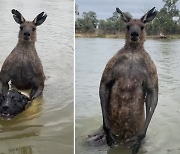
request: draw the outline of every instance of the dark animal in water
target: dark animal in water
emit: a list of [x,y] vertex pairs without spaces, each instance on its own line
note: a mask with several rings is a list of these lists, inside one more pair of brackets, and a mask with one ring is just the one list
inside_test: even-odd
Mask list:
[[2,119],[9,120],[11,119],[26,109],[26,108],[30,103],[31,102],[29,98],[29,97],[26,96],[22,94],[16,90],[14,89],[10,89],[12,90],[9,90],[6,94],[0,95],[0,115]]
[[43,67],[40,58],[39,58],[35,48],[36,34],[36,27],[42,24],[45,20],[47,16],[44,12],[40,13],[32,22],[28,21],[26,21],[19,11],[13,9],[12,12],[15,21],[19,24],[20,24],[19,37],[17,45],[6,59],[3,64],[0,74],[0,93],[5,93],[9,90],[9,86],[8,82],[11,81],[14,86],[19,89],[31,89],[30,98],[33,99],[39,96],[42,92],[44,88],[45,74],[44,76]]
[[[143,45],[145,40],[145,29],[144,27],[146,23],[152,21],[156,15],[155,7],[149,11],[140,19],[132,19],[124,13],[118,8],[115,10],[121,15],[121,19],[127,23],[126,30],[126,41],[124,47],[115,54],[109,61],[106,66],[101,79],[99,92],[101,104],[103,119],[103,125],[102,129],[98,132],[94,134],[89,136],[88,141],[91,142],[98,143],[105,139],[109,146],[120,145],[129,145],[132,149],[132,154],[136,154],[141,146],[141,141],[145,138],[146,132],[152,117],[158,101],[158,79],[156,67],[149,55],[145,50]],[[146,115],[145,117],[144,103],[146,107]]]

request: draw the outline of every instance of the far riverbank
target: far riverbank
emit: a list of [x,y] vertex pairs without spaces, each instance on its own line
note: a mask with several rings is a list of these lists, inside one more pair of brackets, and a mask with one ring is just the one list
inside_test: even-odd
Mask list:
[[[87,33],[75,33],[75,37],[86,38],[123,38],[125,37],[124,34],[103,34]],[[146,38],[151,39],[180,39],[180,35],[167,35],[163,36],[155,35],[147,35]]]

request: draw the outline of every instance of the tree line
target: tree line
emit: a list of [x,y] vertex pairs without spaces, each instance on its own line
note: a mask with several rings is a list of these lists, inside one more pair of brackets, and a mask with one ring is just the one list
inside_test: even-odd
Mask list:
[[[125,24],[121,19],[121,18],[117,12],[114,12],[111,17],[105,20],[98,20],[97,17],[96,13],[92,11],[88,11],[90,12],[83,12],[82,17],[83,18],[77,18],[75,24],[75,32],[78,33],[96,33],[104,35],[105,34],[120,34],[124,32],[125,28]],[[178,8],[177,7],[177,2],[180,0],[163,0],[164,5],[163,6],[158,12],[157,10],[157,15],[155,19],[150,23],[146,25],[146,31],[148,35],[160,35],[160,33],[165,35],[176,34],[180,34],[180,12]],[[79,14],[78,10],[78,6],[76,4],[76,8],[75,10],[77,15]],[[131,16],[127,11],[126,13],[130,16]]]

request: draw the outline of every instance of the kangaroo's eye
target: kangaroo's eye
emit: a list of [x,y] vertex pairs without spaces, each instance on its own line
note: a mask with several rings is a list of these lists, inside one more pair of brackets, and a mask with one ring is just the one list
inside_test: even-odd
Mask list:
[[144,28],[144,26],[141,26],[141,30],[145,29]]
[[21,32],[23,29],[23,27],[21,25],[20,28]]
[[32,28],[33,31],[37,30],[35,29],[37,28]]

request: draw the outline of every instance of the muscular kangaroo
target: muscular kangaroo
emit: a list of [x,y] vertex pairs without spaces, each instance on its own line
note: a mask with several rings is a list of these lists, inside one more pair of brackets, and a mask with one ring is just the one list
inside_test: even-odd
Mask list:
[[[152,117],[157,104],[158,98],[158,78],[156,68],[148,53],[144,50],[145,33],[145,29],[144,27],[146,23],[152,21],[156,15],[155,7],[149,11],[140,19],[132,19],[124,13],[118,8],[115,10],[120,14],[123,21],[127,23],[126,30],[126,41],[124,47],[115,54],[109,61],[106,66],[101,79],[99,91],[101,105],[103,118],[103,126],[101,130],[95,134],[89,136],[89,141],[92,141],[96,143],[105,140],[109,146],[120,145],[126,145],[130,146],[132,150],[132,154],[136,154],[140,148],[142,139],[144,139],[146,135],[146,132]],[[144,103],[146,107],[146,113],[144,110]]]
[[45,76],[43,70],[43,66],[42,66],[40,58],[39,58],[35,48],[36,34],[36,27],[42,24],[45,20],[47,16],[44,12],[40,13],[33,21],[26,21],[19,11],[13,9],[12,12],[14,20],[19,24],[20,24],[19,36],[18,37],[18,42],[16,46],[6,59],[3,64],[0,74],[0,85],[1,83],[0,91],[1,93],[5,93],[9,90],[9,86],[8,82],[11,81],[14,86],[19,89],[31,89],[30,98],[33,99],[39,96],[42,92],[44,88],[44,84]]

